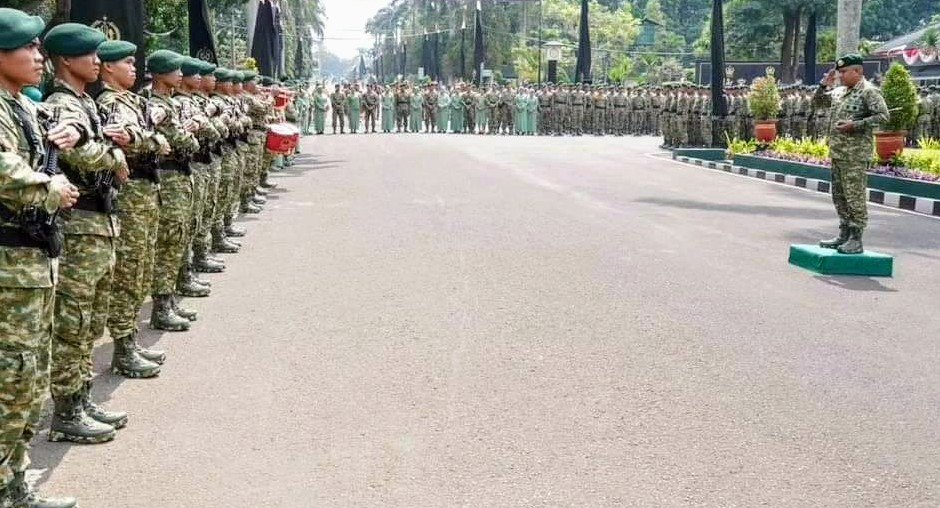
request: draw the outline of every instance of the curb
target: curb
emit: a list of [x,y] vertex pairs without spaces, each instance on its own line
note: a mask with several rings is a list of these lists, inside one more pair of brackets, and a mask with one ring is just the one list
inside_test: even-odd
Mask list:
[[[683,156],[678,156],[674,154],[672,159],[686,164],[724,171],[738,175],[780,183],[827,194],[831,192],[831,184],[827,181],[800,177],[779,173],[736,166],[731,163],[710,161]],[[940,200],[882,191],[868,188],[868,202],[885,206],[936,217],[940,217]]]

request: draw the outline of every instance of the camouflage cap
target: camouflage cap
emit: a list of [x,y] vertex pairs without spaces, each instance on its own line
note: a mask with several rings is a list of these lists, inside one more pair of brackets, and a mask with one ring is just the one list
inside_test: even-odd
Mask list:
[[13,50],[27,45],[37,38],[45,28],[45,24],[39,16],[31,16],[20,10],[8,8],[0,8],[0,49],[7,50]]

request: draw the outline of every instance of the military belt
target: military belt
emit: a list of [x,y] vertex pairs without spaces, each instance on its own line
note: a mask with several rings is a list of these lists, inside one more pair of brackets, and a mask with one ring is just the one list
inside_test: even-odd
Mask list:
[[614,105],[616,106],[612,106],[616,109],[621,109],[626,107],[627,106],[622,106]]
[[602,106],[594,105],[596,106],[592,106],[596,109],[605,109],[608,107],[606,106]]
[[159,161],[158,168],[162,171],[169,171],[182,173],[186,175],[191,175],[191,169],[189,166],[188,162],[180,161],[173,159],[162,159]]
[[82,194],[72,208],[76,210],[82,210],[101,213],[108,213],[101,198],[98,194]]
[[19,227],[4,225],[0,227],[0,246],[8,247],[31,248],[44,249],[46,244],[33,238]]

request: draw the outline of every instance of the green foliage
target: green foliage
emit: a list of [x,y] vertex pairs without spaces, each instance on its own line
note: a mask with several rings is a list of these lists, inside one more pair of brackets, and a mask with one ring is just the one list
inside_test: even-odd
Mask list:
[[940,139],[929,137],[921,137],[917,142],[919,148],[927,150],[936,150],[940,151]]
[[748,155],[756,152],[758,147],[757,141],[753,139],[741,139],[736,137],[732,139],[725,133],[728,149],[727,147],[727,152],[732,158],[736,155]]
[[924,25],[932,15],[937,13],[937,0],[866,0],[863,4],[861,34],[864,38],[884,41],[911,32]]
[[767,120],[776,119],[781,109],[781,101],[778,86],[774,77],[770,76],[765,76],[760,78],[755,79],[751,87],[748,98],[748,102],[749,108],[755,119],[760,121]]
[[802,156],[814,159],[825,160],[829,158],[829,147],[827,139],[814,140],[810,138],[795,139],[787,137],[778,137],[770,144],[770,150],[777,153]]
[[895,158],[893,162],[896,165],[932,174],[940,175],[940,148],[935,149],[907,149]]
[[817,34],[817,62],[833,62],[839,57],[836,55],[837,45],[837,34],[835,29],[829,29]]
[[899,63],[894,63],[887,72],[882,87],[882,93],[889,110],[889,121],[883,126],[885,131],[905,131],[912,127],[916,119],[918,110],[917,101],[917,90],[907,69]]

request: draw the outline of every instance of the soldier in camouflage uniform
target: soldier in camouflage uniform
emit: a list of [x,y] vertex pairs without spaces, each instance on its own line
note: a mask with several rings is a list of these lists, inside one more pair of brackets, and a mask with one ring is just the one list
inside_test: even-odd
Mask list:
[[232,200],[235,192],[235,175],[238,170],[239,156],[236,150],[236,138],[240,126],[237,122],[233,104],[229,101],[229,95],[234,77],[231,71],[223,68],[217,68],[213,73],[216,80],[215,92],[210,97],[213,103],[221,112],[219,116],[221,122],[228,131],[221,146],[221,166],[218,195],[213,218],[211,222],[212,244],[213,251],[225,254],[238,253],[240,246],[233,238],[244,236],[244,231],[234,226],[231,222],[227,222],[232,204]]
[[95,52],[104,39],[102,33],[84,25],[65,22],[46,33],[43,45],[53,62],[55,79],[46,99],[47,105],[77,118],[87,138],[80,147],[60,153],[60,165],[63,171],[80,190],[81,196],[71,212],[63,216],[65,239],[60,268],[60,281],[56,291],[55,318],[51,373],[51,390],[55,406],[49,437],[52,441],[70,441],[82,443],[100,443],[115,438],[115,429],[123,428],[127,421],[127,413],[106,411],[91,401],[90,394],[93,374],[92,353],[95,341],[103,336],[107,318],[115,256],[114,243],[119,234],[119,226],[115,214],[114,185],[126,181],[129,174],[124,154],[117,145],[127,145],[131,138],[121,126],[108,125],[103,128],[97,105],[85,91],[87,85],[97,81],[100,62]]
[[538,115],[539,135],[552,135],[550,119],[552,114],[551,105],[552,107],[552,94],[549,87],[544,87],[537,93],[538,107]]
[[[333,133],[335,135],[338,127],[340,130],[340,134],[345,134],[345,121],[347,97],[341,90],[340,85],[336,85],[334,91],[330,96],[330,99],[332,111],[332,123]],[[400,117],[399,119],[399,133],[401,130]]]
[[[859,254],[863,252],[862,236],[867,224],[867,171],[872,162],[873,144],[872,130],[888,119],[888,110],[880,91],[864,78],[863,58],[859,55],[853,54],[841,57],[836,63],[836,69],[827,74],[816,93],[815,100],[822,105],[831,105],[829,140],[832,168],[832,198],[840,220],[840,233],[838,237],[820,243],[820,247],[836,249],[842,254]],[[837,71],[843,87],[832,91]]]
[[499,101],[499,95],[494,86],[491,85],[484,95],[484,100],[486,105],[488,120],[489,135],[495,135],[499,133],[500,120]]
[[189,329],[189,322],[196,319],[195,314],[180,307],[176,299],[177,277],[188,246],[187,240],[193,206],[193,180],[190,164],[192,155],[199,150],[199,145],[193,133],[200,128],[195,120],[181,118],[181,109],[178,101],[171,95],[181,85],[182,75],[180,70],[185,57],[168,50],[158,50],[148,57],[148,68],[154,79],[150,107],[158,109],[162,114],[161,121],[157,123],[155,129],[166,138],[171,148],[171,153],[160,158],[158,165],[161,184],[160,197],[160,215],[152,290],[153,308],[151,316],[151,328],[170,331],[184,331]]
[[56,265],[46,244],[35,240],[26,230],[76,203],[79,190],[62,175],[50,176],[42,171],[48,145],[63,150],[73,148],[82,136],[77,127],[64,120],[47,132],[45,123],[39,121],[40,108],[20,92],[26,85],[38,85],[42,76],[42,61],[37,38],[44,28],[43,20],[13,9],[0,8],[0,77],[6,86],[0,88],[0,208],[0,354],[0,450],[0,506],[32,508],[72,508],[77,505],[74,499],[41,499],[24,479],[29,463],[28,448],[40,420],[42,405],[48,395],[50,351],[52,336]]
[[175,90],[174,99],[179,103],[182,118],[191,120],[198,125],[195,135],[200,144],[199,150],[193,154],[190,164],[193,179],[193,202],[190,222],[185,232],[183,242],[185,249],[177,285],[178,294],[187,297],[209,297],[210,289],[207,283],[197,278],[195,274],[193,248],[196,237],[203,232],[203,222],[213,170],[212,147],[221,140],[221,135],[209,117],[201,102],[197,97],[197,93],[202,87],[202,74],[203,65],[200,60],[186,57],[183,62],[181,70],[183,78],[179,88]]
[[933,103],[929,97],[929,91],[926,87],[922,87],[919,94],[918,101],[918,117],[912,138],[915,142],[922,138],[930,137],[932,133],[932,125],[934,113],[933,108]]
[[207,165],[207,182],[202,217],[194,234],[192,243],[193,259],[192,263],[195,270],[202,273],[219,273],[225,270],[224,260],[212,254],[214,220],[217,212],[223,160],[224,156],[222,148],[225,139],[229,134],[228,128],[222,120],[222,107],[211,97],[216,88],[215,65],[207,62],[201,62],[199,73],[201,77],[200,88],[193,94],[193,98],[209,120],[219,137],[209,145],[210,161]]
[[125,41],[106,41],[98,50],[102,64],[100,75],[103,87],[95,102],[112,117],[107,123],[119,123],[130,135],[132,141],[123,147],[131,173],[118,196],[117,215],[123,230],[115,245],[116,257],[107,325],[114,343],[111,372],[131,378],[147,378],[157,376],[166,353],[141,348],[137,343],[139,312],[148,294],[153,271],[154,251],[159,221],[157,155],[169,153],[169,146],[163,136],[153,133],[145,99],[129,91],[136,79],[135,61],[136,45]]
[[563,85],[559,85],[554,95],[554,101],[552,107],[554,112],[553,131],[557,137],[568,133],[568,115],[570,107],[570,103],[571,93],[570,86]]

